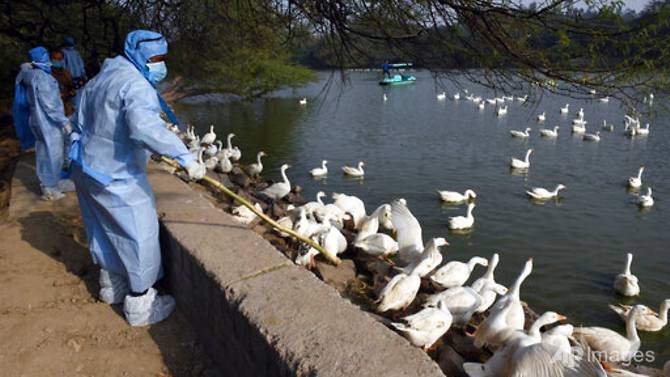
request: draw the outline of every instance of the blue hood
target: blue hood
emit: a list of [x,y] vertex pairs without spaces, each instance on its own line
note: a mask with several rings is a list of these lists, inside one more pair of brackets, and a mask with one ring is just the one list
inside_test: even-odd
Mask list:
[[142,74],[145,78],[149,79],[149,72],[146,64],[151,57],[162,55],[166,55],[168,51],[168,45],[166,40],[160,33],[144,30],[136,30],[128,34],[125,41],[124,54]]

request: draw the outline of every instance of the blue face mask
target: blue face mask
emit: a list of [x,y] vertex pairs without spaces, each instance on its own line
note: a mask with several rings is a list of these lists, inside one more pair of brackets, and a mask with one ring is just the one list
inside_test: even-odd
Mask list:
[[148,79],[152,84],[156,84],[164,79],[167,75],[167,68],[165,62],[161,61],[161,62],[149,63],[145,64],[149,71],[148,75]]
[[62,68],[63,66],[63,61],[61,60],[52,60],[51,63],[53,68]]

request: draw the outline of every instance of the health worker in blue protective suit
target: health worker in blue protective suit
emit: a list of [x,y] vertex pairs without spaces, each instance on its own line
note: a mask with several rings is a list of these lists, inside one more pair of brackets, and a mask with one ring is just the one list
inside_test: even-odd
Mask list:
[[71,36],[65,36],[61,50],[64,56],[64,68],[68,70],[72,75],[73,85],[76,91],[76,93],[72,101],[75,108],[77,107],[80,100],[82,88],[86,82],[87,76],[84,63],[79,53],[75,48],[75,39]]
[[[51,74],[51,65],[48,51],[43,47],[35,47],[29,51],[31,62],[31,68],[24,67],[17,77],[16,82],[17,87],[15,91],[16,96],[14,109],[17,117],[17,130],[24,127],[19,124],[25,119],[25,111],[28,111],[27,122],[32,135],[35,139],[36,169],[44,200],[56,200],[64,197],[63,191],[73,191],[72,183],[67,180],[60,180],[64,161],[64,134],[69,134],[71,130],[70,121],[65,115],[58,84]],[[23,106],[16,106],[22,101]],[[25,129],[19,132],[24,133]]]
[[123,54],[105,61],[99,74],[89,81],[83,91],[79,109],[74,113],[75,141],[71,144],[72,173],[93,259],[102,269],[100,276],[100,299],[111,304],[123,303],[126,320],[135,327],[158,322],[168,317],[175,307],[174,299],[168,295],[159,295],[153,286],[162,275],[158,220],[153,195],[145,171],[151,152],[175,158],[186,169],[191,179],[201,179],[205,173],[204,164],[198,162],[175,134],[168,130],[160,116],[161,108],[155,85],[167,75],[165,60],[168,48],[165,37],[152,31],[136,30],[127,35]]

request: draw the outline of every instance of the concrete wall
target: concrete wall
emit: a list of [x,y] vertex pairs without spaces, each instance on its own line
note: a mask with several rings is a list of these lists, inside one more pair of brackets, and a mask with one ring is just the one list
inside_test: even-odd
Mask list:
[[168,284],[178,303],[198,332],[203,343],[222,370],[232,376],[443,376],[438,366],[427,355],[350,303],[308,271],[299,268],[256,233],[238,224],[229,215],[214,207],[204,195],[173,176],[153,169],[150,176],[161,218],[161,236]]

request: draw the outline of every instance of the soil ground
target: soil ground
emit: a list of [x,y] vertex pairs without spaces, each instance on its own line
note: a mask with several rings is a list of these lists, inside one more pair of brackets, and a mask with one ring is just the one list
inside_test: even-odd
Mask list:
[[68,193],[67,198],[56,202],[40,201],[32,154],[21,158],[14,174],[12,195],[8,221],[0,224],[0,376],[219,376],[219,373],[198,342],[192,328],[178,310],[167,321],[150,327],[136,328],[128,326],[122,315],[122,307],[106,305],[97,299],[99,269],[91,262],[74,192]]

